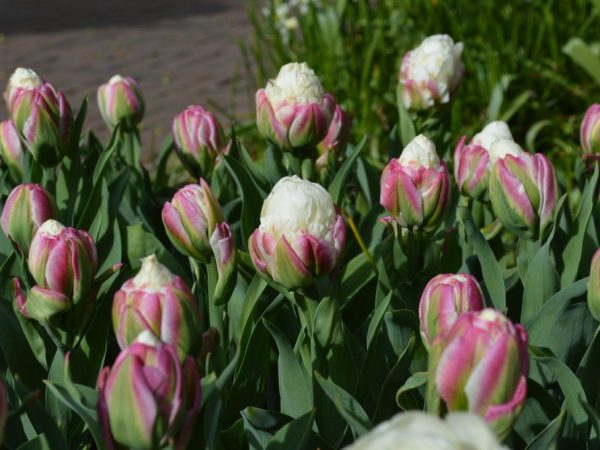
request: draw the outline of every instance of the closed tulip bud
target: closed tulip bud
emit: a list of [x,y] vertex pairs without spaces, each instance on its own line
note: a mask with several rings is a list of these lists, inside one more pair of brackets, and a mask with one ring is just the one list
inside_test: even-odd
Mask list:
[[419,314],[421,333],[424,345],[429,348],[435,338],[444,334],[450,330],[460,315],[468,311],[476,311],[484,308],[483,294],[475,278],[468,274],[440,274],[431,279],[427,284],[421,296],[419,307]]
[[98,383],[99,398],[98,407],[100,420],[107,444],[114,442],[123,447],[142,450],[153,450],[166,447],[182,450],[186,448],[200,404],[201,389],[198,371],[192,358],[188,357],[181,363],[174,347],[165,344],[149,345],[142,340],[134,343],[120,353],[111,370],[107,367],[101,372]]
[[55,217],[56,211],[53,198],[44,188],[36,184],[22,184],[15,187],[9,195],[4,205],[0,219],[0,223],[4,232],[9,239],[26,255],[28,254],[30,245],[33,237],[44,222]]
[[[544,155],[523,152],[515,154],[508,153],[493,164],[489,181],[489,193],[493,211],[504,227],[518,235],[525,238],[535,239],[542,238],[546,229],[552,220],[554,208],[558,199],[558,186],[553,166]],[[496,150],[500,141],[492,146],[492,150]],[[502,150],[514,148],[512,146],[505,146]]]
[[446,166],[439,158],[436,152],[435,145],[423,135],[419,135],[408,144],[398,159],[392,159],[384,169],[381,178],[381,187],[380,204],[392,214],[389,219],[406,228],[421,228],[426,231],[435,230],[441,221],[449,199],[449,174]]
[[[29,269],[39,289],[51,291],[56,298],[60,295],[70,300],[74,306],[83,301],[86,301],[93,285],[97,267],[97,257],[95,243],[89,234],[85,231],[67,227],[54,220],[50,219],[43,223],[33,238],[30,248],[28,262]],[[32,298],[28,298],[28,311],[34,307],[30,303]]]
[[443,420],[433,415],[415,411],[410,411],[397,414],[389,420],[382,423],[349,446],[344,449],[349,450],[481,450],[509,450],[499,444],[497,438],[486,423],[478,415],[460,412],[452,412],[446,415]]
[[319,158],[315,162],[318,171],[322,171],[327,166],[334,170],[342,156],[348,142],[350,131],[350,118],[339,105],[336,105],[334,114],[326,136],[317,146],[320,154]]
[[248,246],[254,265],[258,271],[266,274],[290,290],[308,285],[314,277],[327,274],[333,270],[345,245],[345,225],[342,217],[337,210],[329,193],[320,185],[293,176],[281,178],[264,202],[262,207],[259,228],[251,235]]
[[210,243],[217,266],[218,278],[214,294],[214,302],[218,304],[227,302],[236,285],[237,277],[236,250],[234,238],[230,226],[224,222],[216,225],[215,229],[210,239]]
[[487,125],[480,133],[476,134],[468,145],[466,145],[466,136],[461,139],[454,153],[454,171],[455,177],[460,193],[473,199],[478,199],[484,197],[487,192],[491,163],[489,151],[495,142],[502,139],[512,141],[512,135],[506,123],[501,121],[495,121]]
[[446,333],[434,340],[430,350],[429,359],[428,410],[467,411],[480,415],[492,428],[500,439],[506,437],[523,407],[526,398],[528,365],[527,340],[527,333],[520,324],[514,325],[501,313],[492,309],[485,309],[480,311],[467,312],[459,316],[453,327]]
[[192,105],[176,116],[173,122],[173,132],[177,153],[183,163],[193,175],[197,176],[199,171],[205,177],[209,176],[213,169],[218,156],[228,151],[228,145],[222,127],[215,115],[199,106]]
[[32,71],[28,69],[17,69],[10,79],[5,95],[11,119],[19,135],[27,148],[38,163],[44,166],[52,166],[59,162],[67,151],[73,120],[71,109],[63,93],[55,89],[51,84],[44,82]]
[[588,305],[593,318],[600,322],[600,249],[595,252],[595,253],[592,259],[588,287]]
[[212,251],[210,240],[217,224],[223,222],[223,214],[221,208],[210,187],[204,179],[200,179],[200,184],[190,184],[177,191],[170,202],[166,202],[162,211],[162,220],[169,238],[178,251],[187,256],[192,257],[199,261],[206,262],[210,261]]
[[128,127],[136,125],[141,121],[144,115],[144,102],[139,87],[133,78],[119,75],[115,75],[107,83],[102,85],[98,88],[97,97],[98,106],[102,117],[105,122],[111,129],[115,127],[120,123]]
[[8,409],[8,393],[4,384],[1,380],[0,383],[0,446],[4,443],[4,434],[5,424],[8,417],[9,410]]
[[24,151],[16,129],[11,120],[8,120],[0,122],[0,156],[5,165],[12,171],[17,179],[21,179],[23,175],[23,165]]
[[112,307],[112,321],[116,337],[121,349],[125,349],[144,331],[150,332],[157,340],[173,345],[177,349],[179,356],[183,361],[184,357],[196,349],[200,335],[200,314],[194,298],[185,282],[179,277],[173,274],[164,266],[159,263],[155,256],[151,255],[142,260],[142,265],[137,275],[125,282],[115,294]]
[[587,110],[580,127],[580,143],[585,153],[600,153],[600,104],[593,104]]
[[402,61],[399,80],[402,90],[402,100],[405,108],[418,110],[429,108],[437,104],[448,103],[453,93],[463,78],[464,72],[464,65],[461,60],[461,56],[463,49],[463,43],[455,43],[449,35],[433,35],[428,37],[416,48],[406,53]]
[[259,133],[264,137],[271,140],[283,150],[290,151],[307,147],[315,146],[326,137],[334,114],[336,104],[332,95],[325,92],[320,81],[311,68],[305,63],[289,63],[282,67],[276,79],[270,80],[265,88],[257,91],[256,96],[257,124]]

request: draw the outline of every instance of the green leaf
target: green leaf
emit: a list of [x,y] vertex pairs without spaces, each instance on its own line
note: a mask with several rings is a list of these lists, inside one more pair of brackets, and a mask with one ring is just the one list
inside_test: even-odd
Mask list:
[[562,51],[571,58],[574,62],[580,66],[595,80],[597,84],[600,84],[600,59],[592,51],[584,41],[577,37],[572,38],[563,46]]
[[337,410],[340,414],[348,423],[354,434],[355,438],[368,432],[373,427],[368,416],[360,404],[346,391],[329,380],[324,378],[315,371],[314,376],[318,383],[325,393],[334,404]]
[[351,154],[344,162],[336,174],[328,189],[332,197],[335,204],[339,206],[343,199],[346,189],[347,180],[357,159],[359,156],[366,142],[366,137],[364,137],[357,146],[353,148]]
[[392,296],[392,292],[389,292],[380,303],[377,307],[369,324],[367,335],[367,350],[371,347],[372,342],[375,335],[379,329],[386,311],[390,303]]
[[35,438],[17,447],[17,450],[52,450],[52,449],[48,440],[44,434],[40,434]]
[[397,106],[399,117],[398,129],[400,140],[402,144],[402,147],[406,147],[411,140],[416,136],[416,130],[414,124],[408,111],[405,107],[402,98],[402,87],[400,83],[397,86],[396,94],[396,98]]
[[375,277],[376,271],[373,267],[371,262],[365,253],[361,252],[342,267],[342,272],[339,290],[339,299],[345,304],[351,301],[355,295]]
[[411,403],[409,398],[406,394],[413,390],[414,390],[426,385],[428,380],[428,372],[417,372],[410,376],[401,387],[400,387],[396,393],[396,402],[398,406],[404,410],[414,409],[413,406],[416,406]]
[[267,446],[267,450],[307,450],[315,448],[314,441],[315,436],[312,431],[312,427],[316,412],[312,410],[292,421],[279,430],[271,440]]
[[530,321],[541,309],[545,301],[549,299],[556,291],[558,287],[558,275],[555,269],[555,265],[551,257],[550,250],[550,239],[537,252],[528,270],[524,289],[521,316],[521,322],[526,323]]
[[565,410],[562,410],[560,414],[554,419],[527,445],[526,450],[553,450],[557,449],[557,441],[560,436],[566,415]]

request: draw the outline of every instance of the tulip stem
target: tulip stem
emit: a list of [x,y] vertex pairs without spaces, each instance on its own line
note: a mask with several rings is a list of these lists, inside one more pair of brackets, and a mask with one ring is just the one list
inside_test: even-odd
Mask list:
[[312,339],[313,329],[313,320],[315,313],[317,305],[315,301],[306,297],[303,293],[297,291],[293,293],[295,302],[298,307],[300,311],[300,315],[309,334]]
[[221,336],[224,336],[223,311],[224,307],[220,305],[216,305],[214,302],[214,292],[218,279],[218,272],[214,258],[210,263],[206,264],[207,276],[207,298],[209,317],[210,326],[216,328]]
[[356,240],[361,250],[365,255],[376,275],[378,274],[377,266],[373,258],[360,235],[355,223],[349,213],[344,209],[344,217],[349,225]]

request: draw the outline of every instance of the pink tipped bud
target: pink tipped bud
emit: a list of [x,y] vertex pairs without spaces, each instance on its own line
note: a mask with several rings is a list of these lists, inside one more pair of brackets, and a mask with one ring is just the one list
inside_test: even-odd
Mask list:
[[214,297],[214,302],[218,304],[227,302],[236,284],[237,279],[236,252],[235,241],[230,226],[224,222],[217,225],[210,239],[210,243],[216,263],[218,272],[218,280],[215,288]]
[[339,105],[336,105],[334,114],[326,136],[317,146],[320,155],[315,164],[319,172],[328,167],[332,170],[336,168],[339,162],[343,157],[343,153],[347,145],[350,133],[350,118]]
[[588,287],[588,305],[593,318],[600,322],[600,249],[595,252],[591,262],[591,263]]
[[24,150],[14,124],[9,120],[0,122],[0,157],[4,163],[14,175],[16,179],[21,179],[23,175],[23,166]]
[[108,83],[102,85],[98,88],[97,97],[98,106],[103,119],[110,128],[114,128],[120,123],[129,126],[137,125],[142,119],[144,115],[144,102],[139,87],[133,78],[116,75],[110,79]]
[[593,104],[588,109],[582,121],[580,129],[580,143],[585,153],[600,153],[600,104]]

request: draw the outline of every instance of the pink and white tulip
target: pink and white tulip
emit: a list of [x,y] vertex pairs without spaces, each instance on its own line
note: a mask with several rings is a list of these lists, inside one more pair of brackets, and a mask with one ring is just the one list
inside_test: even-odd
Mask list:
[[593,318],[600,322],[600,249],[598,249],[593,256],[591,263],[589,278],[587,296],[588,306]]
[[144,102],[139,87],[134,79],[130,77],[123,77],[120,75],[114,75],[107,83],[100,86],[97,92],[97,102],[102,117],[105,122],[111,129],[116,127],[120,123],[127,126],[133,126],[139,123],[143,119],[144,113]]
[[201,389],[198,371],[192,358],[188,357],[181,363],[174,347],[152,341],[148,336],[142,335],[139,340],[120,353],[111,370],[107,367],[101,372],[98,382],[99,397],[98,410],[106,444],[110,450],[119,447],[151,450],[167,447],[181,450],[185,449],[189,440],[196,415],[200,407]]
[[12,122],[22,140],[36,161],[44,166],[52,166],[59,162],[67,151],[73,120],[71,109],[63,93],[57,90],[50,84],[43,81],[32,70],[19,68],[12,74],[5,92],[5,97]]
[[0,155],[1,159],[18,180],[23,177],[24,151],[17,131],[12,121],[8,120],[0,122]]
[[177,191],[170,202],[166,202],[162,211],[162,220],[169,238],[178,251],[187,256],[192,257],[199,261],[206,262],[210,261],[212,251],[210,239],[218,223],[223,222],[223,214],[221,208],[210,187],[202,177],[199,184],[190,184]]
[[456,90],[464,75],[464,65],[461,60],[461,56],[463,49],[463,43],[455,43],[449,35],[432,35],[423,40],[419,46],[405,54],[401,63],[400,80],[402,101],[405,108],[419,110],[429,108],[436,104],[449,103],[452,93]]
[[114,296],[112,308],[112,320],[114,331],[121,349],[125,349],[144,331],[151,333],[154,338],[164,343],[173,345],[178,351],[179,357],[183,360],[186,355],[197,349],[200,333],[200,314],[194,298],[184,280],[170,272],[166,267],[159,263],[155,256],[151,255],[142,260],[142,265],[137,275],[124,283]]
[[229,145],[226,140],[222,127],[215,115],[200,106],[193,105],[188,107],[174,118],[172,129],[178,155],[182,162],[193,175],[197,176],[199,171],[205,177],[209,176],[215,165],[217,158],[222,154],[227,152]]
[[256,106],[258,131],[264,137],[271,140],[283,150],[290,151],[307,147],[315,146],[326,137],[335,111],[336,103],[332,95],[325,92],[319,79],[306,63],[289,63],[282,67],[276,79],[270,80],[265,89],[259,89],[256,94]]
[[18,248],[20,248],[24,255],[28,255],[30,245],[33,237],[44,222],[56,216],[56,210],[53,198],[44,188],[36,184],[22,184],[15,187],[9,195],[4,205],[0,219],[0,223],[5,234]]
[[593,104],[588,109],[582,121],[580,129],[580,142],[584,152],[589,153],[596,154],[600,153],[600,104]]
[[329,193],[320,185],[293,176],[281,178],[264,202],[261,212],[260,225],[250,237],[248,245],[252,260],[257,270],[267,275],[289,289],[299,288],[310,284],[314,277],[327,274],[334,269],[345,246],[345,225],[342,217],[337,210]]
[[485,309],[480,311],[467,312],[459,316],[453,327],[447,332],[434,340],[430,350],[429,359],[428,410],[467,411],[480,415],[493,429],[501,440],[507,436],[512,426],[523,407],[526,398],[528,365],[527,343],[528,339],[525,329],[520,324],[514,325],[501,313],[492,309]]
[[503,146],[502,153],[495,152],[498,158],[493,164],[489,180],[489,193],[493,211],[504,227],[522,237],[535,239],[542,238],[546,229],[552,223],[554,208],[558,199],[558,187],[554,169],[550,161],[543,154],[534,154],[523,152],[517,152],[513,148],[517,144],[499,141],[491,148],[494,152],[499,146]]
[[417,228],[429,231],[437,228],[443,217],[449,198],[449,175],[446,165],[438,158],[434,143],[424,136],[420,134],[408,144],[398,159],[392,159],[384,169],[381,178],[381,188],[380,203],[392,216],[385,219],[405,228]]
[[461,314],[470,311],[477,311],[484,308],[483,294],[477,281],[471,274],[440,274],[431,279],[426,285],[421,297],[419,307],[420,330],[424,345],[429,348],[437,336],[443,335],[450,330]]

